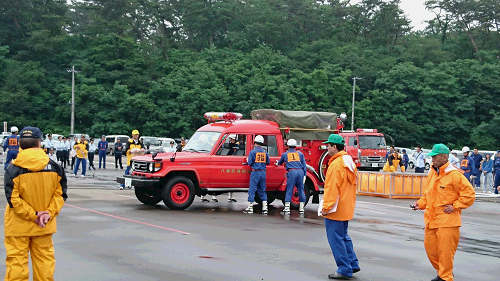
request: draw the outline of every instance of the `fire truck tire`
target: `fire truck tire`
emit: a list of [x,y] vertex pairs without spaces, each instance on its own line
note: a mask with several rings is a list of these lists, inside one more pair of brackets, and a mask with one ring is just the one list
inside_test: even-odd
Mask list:
[[192,203],[194,199],[195,195],[195,188],[193,182],[189,178],[182,176],[176,176],[171,179],[166,183],[165,187],[162,192],[162,196],[164,203],[169,209],[176,210],[183,210],[189,207]]
[[135,188],[135,194],[138,200],[142,203],[146,205],[155,205],[161,201],[162,199],[160,195],[158,194],[149,194],[144,190],[137,188]]
[[[294,187],[294,191],[291,202],[290,203],[290,208],[294,210],[298,210],[299,208],[299,200],[298,193],[296,187]],[[306,199],[304,205],[306,206],[308,203],[310,196],[309,182],[306,182],[304,189]],[[283,201],[283,205],[285,205],[285,201],[283,198],[282,203]]]

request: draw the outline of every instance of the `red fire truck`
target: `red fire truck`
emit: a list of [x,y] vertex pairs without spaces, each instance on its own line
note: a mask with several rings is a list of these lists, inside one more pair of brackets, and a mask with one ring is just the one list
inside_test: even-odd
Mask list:
[[347,152],[353,159],[357,167],[361,170],[381,170],[385,164],[385,156],[387,152],[385,138],[384,134],[380,133],[375,129],[357,129],[356,132],[348,131],[343,131],[339,133],[345,140],[346,146],[345,148]]
[[[267,152],[271,160],[271,165],[267,166],[266,190],[269,204],[276,199],[284,200],[286,186],[285,167],[273,165],[286,150],[286,139],[295,138],[300,146],[296,148],[304,154],[308,170],[305,184],[306,204],[312,196],[312,203],[319,203],[319,195],[322,191],[329,158],[326,145],[322,143],[332,133],[336,133],[344,126],[335,113],[273,110],[256,110],[251,112],[252,120],[242,120],[242,115],[235,113],[206,113],[204,118],[208,119],[208,124],[200,128],[195,132],[181,152],[157,153],[133,157],[131,164],[132,174],[118,177],[117,182],[134,187],[136,196],[140,202],[153,206],[161,201],[170,209],[186,209],[191,205],[195,197],[207,194],[216,195],[231,192],[248,192],[251,169],[248,165],[247,158],[254,145],[253,141],[256,135],[261,135],[265,138],[263,147]],[[298,194],[295,189],[291,204],[292,208],[298,209]],[[236,146],[230,142],[230,137],[236,140]]]

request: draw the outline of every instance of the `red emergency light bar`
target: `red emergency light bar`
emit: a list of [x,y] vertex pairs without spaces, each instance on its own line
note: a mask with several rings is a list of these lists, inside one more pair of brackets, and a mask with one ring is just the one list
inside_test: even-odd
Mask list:
[[204,117],[210,122],[220,121],[233,122],[242,118],[242,114],[240,113],[226,112],[208,112],[204,114]]
[[377,129],[357,129],[357,132],[374,133],[377,133]]

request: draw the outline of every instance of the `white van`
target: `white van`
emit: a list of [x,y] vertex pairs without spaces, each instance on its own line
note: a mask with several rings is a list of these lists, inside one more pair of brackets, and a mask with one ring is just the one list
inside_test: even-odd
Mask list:
[[[119,138],[121,143],[123,143],[124,149],[127,142],[130,138],[129,136],[125,135],[108,135],[107,137],[106,135],[106,140],[108,143],[108,145],[107,154],[114,155],[115,149],[115,143],[118,138]],[[96,141],[98,142],[95,142],[96,146],[98,144],[99,140]]]
[[175,140],[172,138],[157,138],[160,140],[161,144],[162,148],[163,146],[163,151],[160,152],[165,152],[169,149],[170,145],[170,142],[174,141],[174,148],[177,148],[177,144]]

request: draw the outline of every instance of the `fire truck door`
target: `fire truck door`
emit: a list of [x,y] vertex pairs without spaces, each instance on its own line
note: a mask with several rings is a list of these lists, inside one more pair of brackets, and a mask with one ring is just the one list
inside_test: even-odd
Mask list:
[[227,134],[223,136],[223,138],[219,148],[211,158],[211,172],[209,176],[210,180],[210,187],[215,188],[248,188],[249,186],[250,174],[251,170],[247,163],[246,159],[248,156],[249,149],[246,145],[247,135]]

